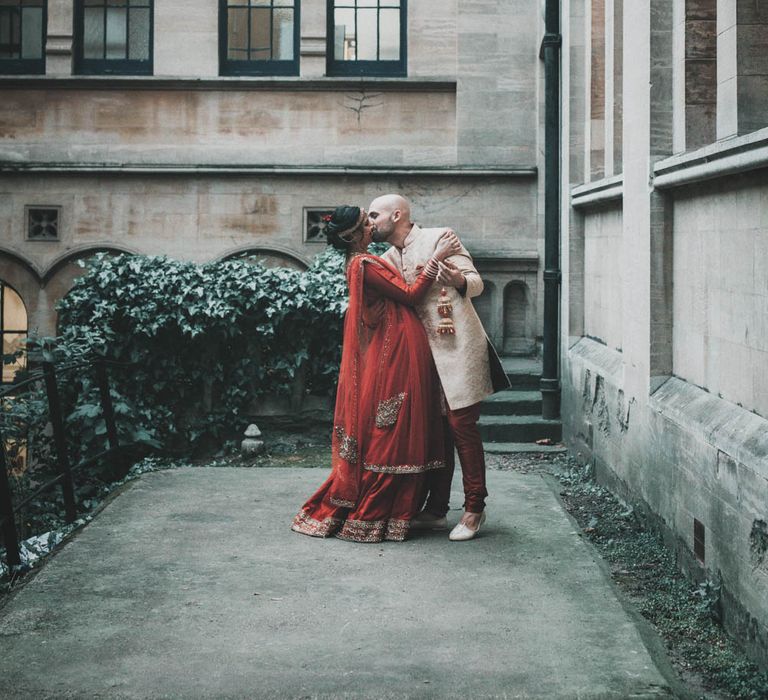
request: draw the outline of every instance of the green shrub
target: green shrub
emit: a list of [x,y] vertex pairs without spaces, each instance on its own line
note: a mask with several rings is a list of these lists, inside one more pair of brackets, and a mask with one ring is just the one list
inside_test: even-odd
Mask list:
[[[183,451],[191,451],[241,435],[255,401],[266,395],[292,395],[299,381],[304,391],[327,396],[334,392],[341,350],[341,330],[348,297],[341,255],[328,248],[307,271],[268,267],[242,259],[201,265],[159,257],[99,254],[89,261],[85,273],[59,303],[59,337],[30,340],[30,354],[66,362],[96,354],[114,362],[129,363],[127,368],[109,368],[112,396],[123,439],[144,441]],[[77,440],[75,459],[95,452],[106,446],[106,429],[100,411],[98,391],[92,376],[81,374],[62,380],[67,432]],[[41,389],[17,400],[2,416],[6,432],[21,434],[25,422],[33,427],[38,447],[47,441],[42,432],[46,420]]]

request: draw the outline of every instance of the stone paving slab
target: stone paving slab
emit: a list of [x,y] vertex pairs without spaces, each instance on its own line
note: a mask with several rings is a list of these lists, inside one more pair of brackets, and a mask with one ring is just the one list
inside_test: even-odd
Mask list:
[[654,698],[672,695],[632,616],[625,611],[608,579],[541,475],[489,472],[489,520],[482,536],[468,543],[450,543],[446,533],[426,533],[404,543],[361,544],[304,537],[288,530],[293,513],[325,477],[325,469],[281,469],[186,468],[144,475],[121,494],[0,611],[0,681],[3,698],[568,698]]

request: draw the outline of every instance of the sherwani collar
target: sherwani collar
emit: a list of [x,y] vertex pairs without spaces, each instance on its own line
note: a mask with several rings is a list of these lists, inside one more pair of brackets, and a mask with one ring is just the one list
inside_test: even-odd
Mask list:
[[403,243],[402,249],[404,249],[417,240],[418,236],[421,231],[420,227],[416,224],[414,224],[411,229],[411,230],[404,240]]

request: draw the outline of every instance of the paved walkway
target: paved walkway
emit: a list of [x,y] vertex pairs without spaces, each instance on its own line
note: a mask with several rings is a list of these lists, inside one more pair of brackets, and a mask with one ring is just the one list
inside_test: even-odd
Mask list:
[[0,684],[3,698],[510,698],[658,698],[672,695],[657,666],[659,654],[649,652],[636,621],[626,612],[606,576],[541,475],[490,472],[489,522],[483,536],[470,543],[450,543],[444,533],[428,533],[405,543],[366,545],[300,536],[287,529],[294,512],[325,476],[324,469],[273,469],[188,468],[149,474],[130,485],[0,611]]

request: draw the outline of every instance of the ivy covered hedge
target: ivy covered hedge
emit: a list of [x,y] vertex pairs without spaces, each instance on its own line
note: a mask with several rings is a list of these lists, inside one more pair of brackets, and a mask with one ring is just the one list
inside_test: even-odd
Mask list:
[[[256,401],[266,395],[290,395],[297,387],[297,371],[304,391],[324,395],[333,394],[340,359],[342,321],[348,298],[341,255],[329,249],[306,271],[266,267],[248,260],[232,260],[201,265],[159,257],[101,254],[90,260],[85,273],[59,303],[59,338],[31,340],[31,357],[39,353],[61,362],[95,354],[131,366],[110,371],[115,408],[124,437],[189,452],[206,445],[219,445],[241,435]],[[84,374],[64,386],[65,398],[71,402],[65,415],[69,435],[79,436],[77,449],[86,455],[104,447],[106,438],[94,380]],[[4,423],[19,426],[40,420],[42,397],[30,395],[5,412]]]

